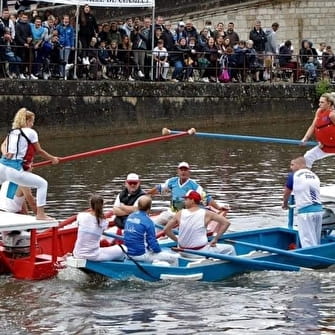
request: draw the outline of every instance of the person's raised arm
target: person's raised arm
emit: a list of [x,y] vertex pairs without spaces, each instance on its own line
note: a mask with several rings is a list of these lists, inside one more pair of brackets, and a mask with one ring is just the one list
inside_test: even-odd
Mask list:
[[315,116],[311,124],[307,130],[304,136],[301,140],[302,144],[305,144],[313,134],[315,129],[316,121],[317,121],[318,111],[317,111]]

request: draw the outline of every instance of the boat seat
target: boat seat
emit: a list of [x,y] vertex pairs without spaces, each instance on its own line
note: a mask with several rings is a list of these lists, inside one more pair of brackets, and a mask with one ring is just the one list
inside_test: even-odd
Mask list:
[[196,267],[200,265],[213,264],[213,262],[226,262],[218,259],[208,258],[202,258],[200,259],[199,259],[189,262],[186,267],[189,268]]

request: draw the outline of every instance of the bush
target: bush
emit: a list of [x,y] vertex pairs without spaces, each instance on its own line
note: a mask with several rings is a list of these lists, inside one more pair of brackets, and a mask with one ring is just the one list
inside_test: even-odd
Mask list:
[[324,79],[317,82],[315,87],[317,98],[318,99],[322,94],[331,92],[332,91],[332,87],[329,81]]

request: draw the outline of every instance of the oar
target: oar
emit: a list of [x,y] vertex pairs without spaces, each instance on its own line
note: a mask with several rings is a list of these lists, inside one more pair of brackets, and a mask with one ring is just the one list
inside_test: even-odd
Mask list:
[[[196,132],[195,135],[201,137],[213,138],[229,140],[238,140],[243,141],[260,142],[273,143],[288,144],[301,145],[302,143],[300,140],[281,138],[266,137],[254,136],[241,135],[231,134],[207,133],[201,132]],[[171,130],[167,129],[166,134],[180,134],[181,132],[182,131]],[[317,144],[317,142],[311,141],[306,141],[308,142],[304,142],[304,145],[313,146]]]
[[[143,145],[149,144],[157,142],[165,141],[180,137],[185,136],[191,135],[195,133],[195,129],[193,127],[187,131],[182,132],[178,132],[178,134],[171,134],[167,136],[165,135],[157,137],[139,141],[113,146],[100,149],[81,153],[63,157],[59,157],[59,162],[62,163],[83,158],[91,157],[112,152],[115,151],[137,147]],[[47,160],[33,164],[34,168],[52,164],[51,160]]]
[[248,242],[233,240],[229,239],[225,239],[225,241],[230,243],[233,244],[238,244],[251,247],[256,249],[257,250],[267,251],[273,253],[290,257],[307,261],[316,261],[320,263],[320,265],[331,265],[335,264],[335,259],[333,259],[326,257],[308,254],[303,254],[296,252],[283,250],[278,248],[271,247],[257,244]]
[[270,270],[291,271],[299,271],[300,267],[280,263],[253,259],[249,259],[244,257],[233,256],[225,254],[193,250],[189,249],[175,248],[171,248],[175,251],[179,251],[191,254],[217,259],[229,261],[237,264],[244,265],[247,269],[254,270]]

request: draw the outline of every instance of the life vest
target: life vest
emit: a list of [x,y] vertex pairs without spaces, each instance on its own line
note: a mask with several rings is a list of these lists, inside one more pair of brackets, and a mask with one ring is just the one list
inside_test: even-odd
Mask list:
[[329,109],[323,110],[319,109],[317,112],[317,116],[315,128],[315,136],[318,142],[322,143],[322,150],[327,153],[335,153],[335,125],[331,120],[329,116],[332,111],[333,113],[333,109]]
[[[128,206],[133,206],[138,198],[146,193],[139,187],[134,194],[129,194],[127,188],[126,188],[120,192],[119,198],[121,203]],[[125,222],[128,216],[128,215],[124,216],[116,216],[115,220],[114,221],[117,227],[123,229],[124,229]]]
[[[30,140],[22,130],[20,127],[20,133],[19,137],[18,138],[17,147],[18,145],[20,140],[20,135],[28,142],[27,143],[27,148],[25,156],[24,155],[22,166],[24,170],[28,170],[32,167],[33,161],[36,151],[35,147],[34,146],[31,142]],[[11,132],[12,131],[16,129],[12,129],[9,133],[8,135],[7,142],[7,149],[8,151],[9,141],[9,136]]]

